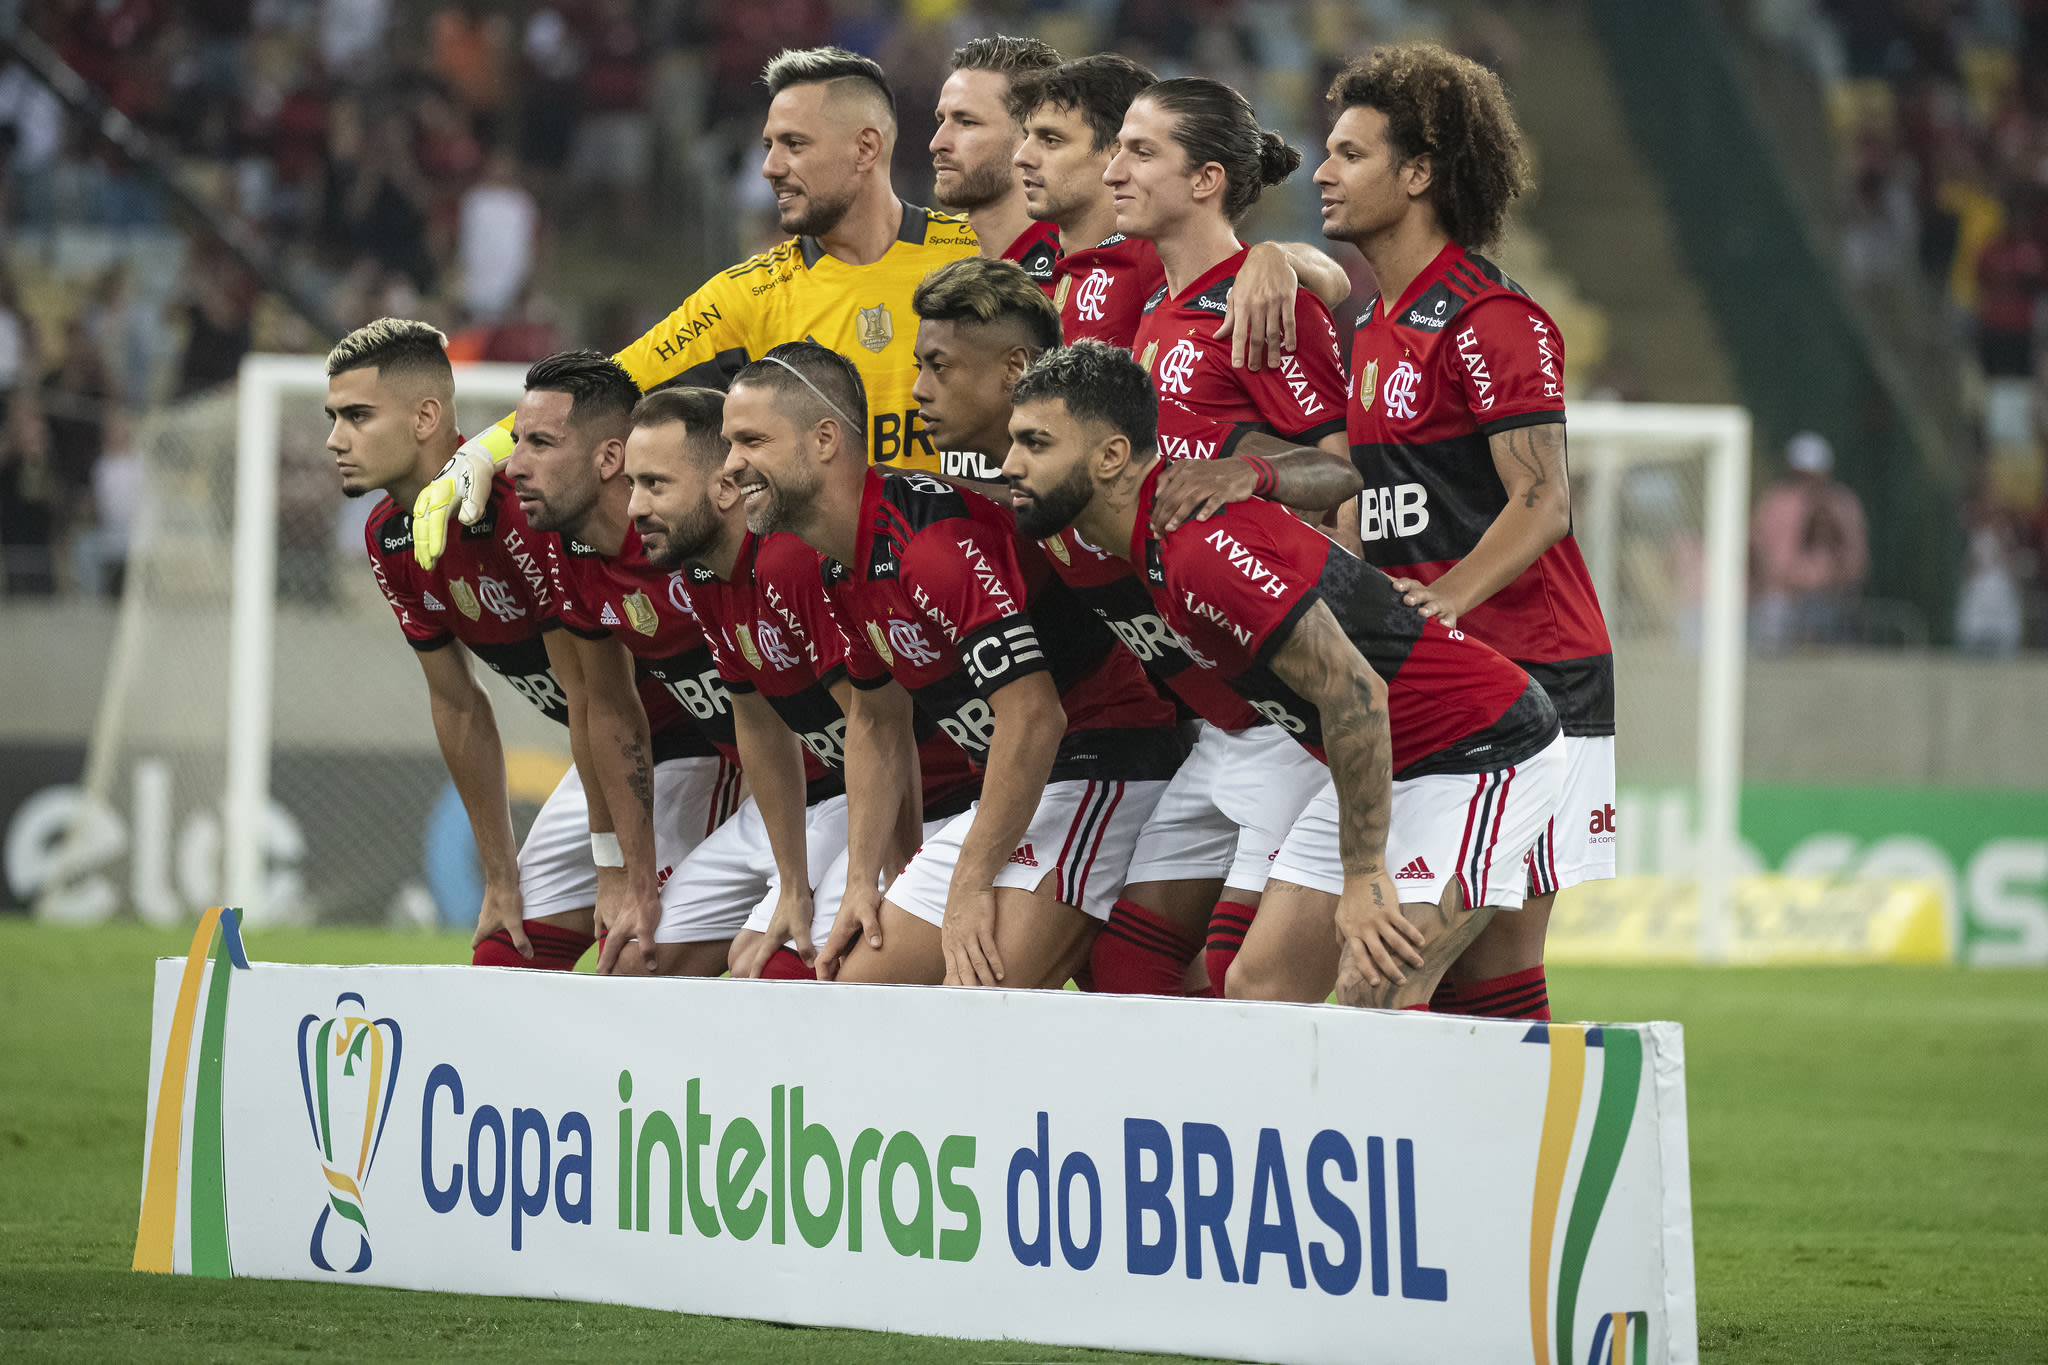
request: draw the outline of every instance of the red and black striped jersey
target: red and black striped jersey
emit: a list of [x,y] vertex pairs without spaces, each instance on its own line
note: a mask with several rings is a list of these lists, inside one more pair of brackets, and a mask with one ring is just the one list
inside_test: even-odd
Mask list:
[[1061,256],[1058,228],[1055,223],[1034,221],[1003,251],[1001,259],[1016,262],[1050,296],[1053,291],[1056,265]]
[[728,696],[698,622],[681,572],[658,569],[646,559],[637,529],[628,524],[619,554],[610,557],[568,535],[546,535],[550,571],[563,626],[586,639],[616,638],[634,655],[657,758],[705,756],[720,752],[737,763],[736,738]]
[[1061,317],[1063,339],[1068,345],[1085,339],[1132,350],[1145,305],[1164,287],[1165,277],[1152,241],[1116,234],[1094,247],[1064,255],[1054,267],[1051,295]]
[[1134,355],[1151,376],[1161,400],[1160,437],[1162,449],[1174,449],[1175,444],[1212,438],[1218,424],[1269,431],[1308,446],[1344,429],[1344,374],[1329,310],[1309,289],[1297,289],[1295,304],[1297,351],[1257,371],[1232,367],[1230,341],[1213,336],[1227,309],[1229,294],[1248,251],[1243,247],[1195,280],[1177,296],[1170,296],[1163,285],[1146,304],[1133,343]]
[[1190,522],[1161,538],[1152,536],[1148,524],[1162,461],[1141,484],[1131,551],[1155,603],[1196,661],[1230,683],[1250,704],[1320,758],[1325,757],[1322,719],[1314,706],[1279,678],[1268,665],[1306,611],[1323,601],[1362,656],[1387,686],[1394,778],[1490,771],[1526,760],[1560,732],[1556,715],[1544,692],[1523,670],[1464,632],[1449,630],[1405,605],[1388,579],[1277,505],[1256,499],[1231,505],[1209,520]]
[[985,762],[995,723],[989,699],[1010,683],[1035,672],[1049,672],[1065,708],[1067,728],[1051,779],[1163,779],[1177,767],[1181,753],[1172,709],[1148,684],[1136,662],[1055,577],[1041,550],[1018,535],[1010,513],[983,496],[923,475],[888,477],[870,471],[861,504],[858,559],[850,566],[827,560],[826,585],[847,637],[847,668],[856,686],[876,686],[892,677],[906,687],[919,707],[978,762]]
[[458,640],[552,721],[568,723],[566,693],[550,667],[542,635],[560,624],[541,537],[529,529],[509,481],[499,473],[478,523],[458,528],[432,569],[419,568],[412,552],[411,519],[388,495],[381,498],[365,526],[365,541],[374,575],[408,642],[419,652],[434,651]]
[[1156,681],[1171,689],[1196,715],[1216,726],[1233,731],[1265,723],[1265,718],[1212,670],[1198,666],[1179,636],[1163,618],[1146,587],[1127,562],[1088,543],[1071,528],[1041,542],[1058,576],[1080,601],[1102,620]]
[[[1562,339],[1551,318],[1493,263],[1449,243],[1391,307],[1377,297],[1360,318],[1355,334],[1347,426],[1352,457],[1365,482],[1359,508],[1365,559],[1392,574],[1432,582],[1472,551],[1507,503],[1489,438],[1520,427],[1565,421]],[[1458,626],[1518,662],[1542,683],[1557,705],[1567,734],[1613,734],[1614,719],[1612,650],[1595,590],[1574,537],[1568,534],[1501,591],[1460,617]]]

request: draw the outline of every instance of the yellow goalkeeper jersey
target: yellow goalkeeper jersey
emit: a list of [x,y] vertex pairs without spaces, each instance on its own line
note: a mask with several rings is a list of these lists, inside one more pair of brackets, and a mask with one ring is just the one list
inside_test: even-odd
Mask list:
[[976,453],[938,453],[926,435],[911,392],[916,376],[913,351],[918,321],[912,306],[913,291],[933,269],[978,252],[976,236],[964,217],[936,213],[906,203],[897,239],[876,262],[855,266],[828,254],[814,237],[795,237],[712,277],[668,317],[615,357],[645,391],[671,380],[723,390],[740,369],[778,344],[809,339],[841,353],[855,364],[865,385],[869,412],[868,455],[873,464],[999,480]]

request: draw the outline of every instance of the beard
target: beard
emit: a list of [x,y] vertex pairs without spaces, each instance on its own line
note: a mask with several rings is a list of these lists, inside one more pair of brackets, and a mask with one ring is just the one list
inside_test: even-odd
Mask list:
[[819,483],[813,471],[804,483],[786,486],[763,480],[764,492],[746,501],[746,519],[749,530],[758,536],[765,536],[781,532],[794,532],[807,523],[816,499]]
[[1084,465],[1078,461],[1060,482],[1042,495],[1034,495],[1027,504],[1014,510],[1015,520],[1020,533],[1032,539],[1046,539],[1070,527],[1093,498],[1093,481]]
[[535,500],[536,506],[526,514],[530,527],[539,532],[568,533],[578,526],[595,506],[599,497],[594,484],[588,496],[573,502],[565,498],[549,499],[530,490],[523,490],[523,497]]
[[1007,161],[998,162],[992,160],[975,167],[962,167],[954,172],[959,181],[951,193],[939,193],[935,188],[935,195],[948,210],[963,213],[979,209],[999,201],[1010,192],[1014,182],[1012,169]]
[[782,230],[798,236],[818,237],[830,232],[839,225],[852,205],[855,197],[855,191],[850,187],[833,197],[807,190],[804,199],[805,207],[799,215],[793,219],[779,215],[778,221]]
[[[686,561],[699,558],[714,544],[722,527],[722,521],[708,499],[703,499],[678,521],[667,524],[651,518],[642,518],[636,521],[650,563],[660,569],[673,570]],[[648,543],[650,528],[660,541],[661,549],[657,555]]]

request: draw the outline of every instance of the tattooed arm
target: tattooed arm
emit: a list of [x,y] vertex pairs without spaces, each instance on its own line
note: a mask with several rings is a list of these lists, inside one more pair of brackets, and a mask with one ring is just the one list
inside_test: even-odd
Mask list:
[[1321,718],[1326,756],[1337,791],[1339,848],[1345,883],[1336,910],[1336,931],[1342,950],[1339,1001],[1346,1004],[1372,1003],[1351,989],[1369,966],[1373,985],[1384,975],[1397,982],[1405,980],[1399,962],[1422,966],[1421,931],[1403,917],[1385,856],[1391,808],[1391,743],[1386,686],[1342,630],[1326,603],[1319,601],[1304,614],[1269,663],[1272,671],[1316,708]]
[[1431,584],[1395,577],[1394,582],[1409,604],[1455,628],[1459,617],[1490,598],[1524,572],[1540,555],[1570,532],[1572,523],[1564,424],[1561,420],[1499,431],[1488,439],[1495,467],[1507,495],[1507,503],[1469,554]]
[[581,713],[581,744],[572,725],[572,741],[589,808],[592,832],[616,834],[625,867],[598,870],[598,929],[605,937],[598,969],[611,972],[628,939],[638,938],[638,949],[650,971],[660,907],[653,829],[652,749],[646,714],[639,698],[632,655],[616,639],[577,639],[573,645],[579,677],[570,698],[572,723]]

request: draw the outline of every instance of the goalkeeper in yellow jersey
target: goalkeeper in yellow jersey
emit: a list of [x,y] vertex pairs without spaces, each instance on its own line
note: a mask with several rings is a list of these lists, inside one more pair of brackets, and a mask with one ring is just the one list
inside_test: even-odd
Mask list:
[[[916,380],[914,290],[931,270],[979,251],[967,219],[904,204],[890,187],[889,168],[897,130],[894,97],[882,67],[864,56],[827,47],[779,53],[763,70],[772,101],[764,127],[762,173],[775,192],[780,225],[792,239],[714,276],[669,316],[616,357],[644,391],[672,381],[721,389],[742,367],[782,342],[813,340],[853,361],[868,396],[867,452],[878,467],[939,473],[951,478],[1000,484],[999,460],[972,451],[941,451],[924,429],[912,388]],[[451,514],[471,524],[489,497],[494,463],[510,456],[509,418],[467,442],[417,498],[413,510],[413,554],[430,568],[446,542]],[[1294,294],[1291,272],[1284,272],[1285,296]],[[1246,317],[1263,319],[1268,311],[1253,306]]]

